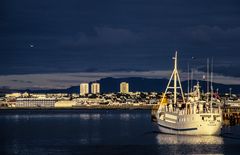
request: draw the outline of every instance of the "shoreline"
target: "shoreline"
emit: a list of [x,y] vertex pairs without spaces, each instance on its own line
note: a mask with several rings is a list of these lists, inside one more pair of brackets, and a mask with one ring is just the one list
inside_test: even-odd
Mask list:
[[154,105],[121,105],[79,105],[81,106],[64,107],[16,107],[0,107],[0,111],[3,110],[152,110],[154,106]]

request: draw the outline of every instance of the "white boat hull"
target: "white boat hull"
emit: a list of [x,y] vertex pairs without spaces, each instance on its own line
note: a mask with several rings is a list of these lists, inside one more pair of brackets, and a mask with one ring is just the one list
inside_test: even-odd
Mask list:
[[[220,119],[219,121],[215,120],[216,121],[210,120],[206,121],[202,120],[202,116],[199,114],[191,114],[193,115],[182,116],[176,117],[176,121],[173,120],[175,119],[168,119],[170,120],[164,119],[165,120],[157,119],[157,121],[158,127],[160,131],[160,132],[165,133],[171,134],[186,135],[217,135],[221,134],[221,129],[222,125]],[[183,122],[184,121],[178,122],[177,120],[182,117],[187,121]],[[191,119],[194,118],[193,120]]]

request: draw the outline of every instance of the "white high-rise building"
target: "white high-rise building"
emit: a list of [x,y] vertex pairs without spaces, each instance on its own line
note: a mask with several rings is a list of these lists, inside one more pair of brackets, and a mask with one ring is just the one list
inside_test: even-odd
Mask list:
[[99,94],[100,92],[100,84],[98,83],[92,83],[91,86],[91,93],[94,94]]
[[129,93],[129,84],[126,82],[121,82],[120,85],[120,93]]
[[89,84],[87,83],[81,83],[80,86],[80,95],[84,95],[89,93]]

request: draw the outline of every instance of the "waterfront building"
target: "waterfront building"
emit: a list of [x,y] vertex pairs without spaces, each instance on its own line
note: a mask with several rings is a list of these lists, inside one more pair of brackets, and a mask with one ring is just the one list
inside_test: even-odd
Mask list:
[[70,95],[73,97],[71,98],[75,98],[79,97],[79,94],[78,93],[74,93]]
[[38,93],[34,94],[36,93],[32,93],[29,95],[33,98],[47,98],[47,95],[43,93],[43,94]]
[[22,94],[20,93],[12,93],[8,94],[5,94],[5,97],[8,98],[17,98],[22,96]]
[[81,83],[80,86],[80,95],[85,95],[89,93],[89,84],[87,83]]
[[126,82],[121,82],[120,85],[120,93],[129,93],[129,84]]
[[94,94],[99,94],[100,92],[100,84],[98,83],[92,83],[91,86],[91,93]]
[[56,98],[18,98],[17,97],[15,106],[18,107],[30,107],[28,108],[33,107],[31,108],[38,107],[53,107],[55,106]]
[[63,107],[61,108],[66,107],[72,107],[76,105],[76,102],[71,100],[60,100],[62,101],[58,101],[55,103],[55,107],[58,108],[60,108]]

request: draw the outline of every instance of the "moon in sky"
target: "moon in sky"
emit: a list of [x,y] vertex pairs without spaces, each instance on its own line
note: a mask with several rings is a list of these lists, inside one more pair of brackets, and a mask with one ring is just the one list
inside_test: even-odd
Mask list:
[[32,44],[28,45],[32,48],[35,46]]

